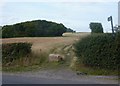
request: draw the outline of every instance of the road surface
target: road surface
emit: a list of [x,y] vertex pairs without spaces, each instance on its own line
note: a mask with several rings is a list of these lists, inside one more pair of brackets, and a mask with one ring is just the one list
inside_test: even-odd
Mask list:
[[42,70],[44,71],[40,70],[42,71],[31,72],[30,70],[30,72],[14,73],[2,73],[2,84],[118,84],[118,79],[117,81],[116,77],[112,76],[98,76],[82,75],[78,75],[74,72],[70,70],[56,70],[58,71],[50,70]]
[[55,79],[49,79],[45,78],[31,77],[20,76],[14,75],[15,76],[12,75],[5,75],[7,74],[3,75],[3,78],[2,83],[5,84],[99,84],[97,83],[96,82],[91,80],[89,81],[83,80],[77,81],[73,80],[69,80]]

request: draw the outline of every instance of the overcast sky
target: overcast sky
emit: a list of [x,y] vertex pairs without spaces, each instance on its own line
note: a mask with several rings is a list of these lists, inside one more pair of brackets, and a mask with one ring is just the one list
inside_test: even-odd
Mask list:
[[119,0],[118,9],[118,24],[120,27],[120,2]]
[[104,32],[110,32],[111,30],[110,22],[107,21],[107,18],[112,15],[113,17],[113,19],[114,25],[118,24],[118,2],[119,0],[83,0],[68,0],[70,1],[64,0],[59,1],[57,0],[45,0],[47,1],[39,0],[41,1],[34,0],[30,0],[25,2],[25,0],[23,1],[24,0],[17,1],[19,0],[6,0],[5,1],[5,3],[3,0],[1,5],[0,3],[0,7],[3,9],[0,9],[0,24],[1,26],[11,24],[13,24],[26,21],[36,20],[40,19],[41,20],[54,21],[52,22],[62,23],[67,27],[80,32],[88,32],[90,31],[89,26],[90,22],[98,22],[102,23],[104,30]]

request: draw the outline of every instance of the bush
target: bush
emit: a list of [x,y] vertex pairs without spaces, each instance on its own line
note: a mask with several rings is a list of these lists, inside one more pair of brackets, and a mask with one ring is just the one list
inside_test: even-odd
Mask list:
[[92,33],[103,33],[103,28],[101,23],[90,23],[90,28]]
[[31,48],[32,44],[28,43],[12,43],[8,44],[3,44],[2,47],[2,59],[3,63],[7,63],[12,62],[12,61],[17,59],[20,58],[24,57],[25,56],[31,52]]
[[120,63],[119,65],[120,56],[119,58],[120,54],[119,55],[120,51],[120,35],[117,35],[115,40],[112,35],[113,34],[93,34],[89,36],[84,38],[76,43],[75,46],[75,50],[76,48],[75,52],[77,56],[78,56],[80,61],[82,61],[82,63],[88,66],[95,67],[103,68],[108,69],[116,69],[120,67]]

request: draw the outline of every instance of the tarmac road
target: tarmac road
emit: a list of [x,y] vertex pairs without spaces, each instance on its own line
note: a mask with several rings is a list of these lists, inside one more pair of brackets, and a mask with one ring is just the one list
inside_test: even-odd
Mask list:
[[11,73],[7,73],[3,72],[2,75],[2,84],[118,84],[118,81],[116,76],[99,76],[83,75],[77,75],[76,72],[69,69],[65,69],[49,70],[48,69],[46,70],[31,71],[25,72]]
[[90,81],[83,80],[77,81],[73,80],[69,80],[55,79],[40,78],[36,77],[28,77],[16,75],[11,75],[4,74],[3,73],[2,84],[98,84],[96,82],[92,80]]
[[2,73],[2,84],[118,84],[118,80],[112,76],[111,77],[109,76],[97,76],[81,75],[79,76],[75,74],[75,73],[71,71],[72,72],[68,71],[63,71],[64,70],[60,71],[42,71],[32,72],[16,73]]

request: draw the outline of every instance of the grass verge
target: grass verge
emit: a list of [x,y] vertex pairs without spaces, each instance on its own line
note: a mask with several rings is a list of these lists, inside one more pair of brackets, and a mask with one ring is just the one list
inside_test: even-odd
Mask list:
[[93,67],[95,68],[86,66],[83,64],[75,64],[77,65],[73,68],[72,69],[72,70],[79,71],[85,73],[87,73],[89,75],[111,75],[115,76],[113,75],[118,76],[120,73],[118,70],[114,70],[104,69],[99,68],[95,67],[97,68]]

